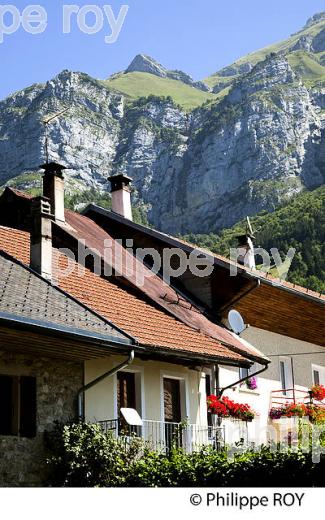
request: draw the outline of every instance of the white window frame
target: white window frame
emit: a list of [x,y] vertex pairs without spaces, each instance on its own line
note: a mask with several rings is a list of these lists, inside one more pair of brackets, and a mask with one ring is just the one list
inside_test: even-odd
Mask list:
[[161,421],[165,422],[164,397],[164,378],[171,379],[180,381],[180,385],[181,413],[182,417],[181,418],[182,421],[190,418],[189,394],[188,393],[189,389],[188,380],[188,376],[184,374],[178,374],[161,371],[160,376],[160,394],[161,400],[160,404],[161,408]]
[[[292,359],[293,358],[289,357],[280,356],[279,359],[279,378],[283,395],[290,397],[290,392],[288,392],[289,389],[293,389],[293,384],[294,384],[293,380],[292,367]],[[283,389],[283,383],[281,375],[282,375],[281,370],[281,363],[284,363],[285,377],[285,388]]]
[[[138,410],[139,415],[143,420],[146,418],[145,397],[144,374],[144,367],[131,366],[119,371],[120,372],[124,372],[133,373],[139,377],[140,383],[140,410]],[[114,374],[114,410],[115,418],[118,418],[117,399],[117,374]],[[137,384],[136,386],[136,392],[137,390]]]
[[313,364],[311,365],[312,371],[312,383],[313,385],[317,383],[315,383],[314,375],[314,371],[320,372],[319,373],[319,384],[321,385],[325,385],[325,367],[320,365]]

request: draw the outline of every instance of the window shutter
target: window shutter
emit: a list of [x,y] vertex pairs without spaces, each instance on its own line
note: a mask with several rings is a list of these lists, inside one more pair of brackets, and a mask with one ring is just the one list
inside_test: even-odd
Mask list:
[[14,411],[13,406],[13,394],[14,396],[13,387],[13,378],[9,376],[0,376],[0,435],[12,435],[12,427]]
[[26,437],[34,437],[36,434],[36,378],[23,376],[20,379],[20,435]]

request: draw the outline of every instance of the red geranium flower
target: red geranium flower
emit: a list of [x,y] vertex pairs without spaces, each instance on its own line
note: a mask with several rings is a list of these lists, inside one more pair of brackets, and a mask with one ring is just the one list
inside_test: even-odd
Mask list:
[[227,397],[218,398],[212,395],[207,398],[208,407],[210,412],[216,414],[221,417],[231,417],[242,420],[246,421],[250,421],[255,418],[255,414],[248,404],[244,404],[236,403]]
[[310,389],[311,397],[317,400],[317,401],[321,401],[325,399],[325,387],[322,385],[315,385]]

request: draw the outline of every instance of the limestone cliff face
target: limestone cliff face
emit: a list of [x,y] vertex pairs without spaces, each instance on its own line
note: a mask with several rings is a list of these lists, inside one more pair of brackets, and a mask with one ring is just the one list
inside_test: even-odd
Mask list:
[[24,172],[36,172],[45,157],[45,127],[42,121],[53,114],[67,110],[48,125],[49,154],[51,159],[59,161],[69,167],[67,174],[68,190],[109,190],[106,176],[123,171],[135,179],[134,201],[144,202],[149,210],[149,221],[156,227],[170,233],[201,232],[214,232],[262,209],[271,210],[291,196],[305,188],[310,189],[323,183],[325,178],[324,116],[325,90],[322,86],[307,88],[282,54],[270,56],[254,67],[248,66],[223,98],[187,113],[170,99],[151,97],[131,102],[121,94],[107,88],[105,84],[84,74],[65,71],[44,85],[35,85],[11,96],[0,103],[0,186],[20,175],[18,184],[32,185],[38,175],[20,176]]
[[272,210],[284,200],[306,187],[312,188],[324,182],[323,148],[321,106],[324,100],[321,92],[312,95],[293,72],[285,58],[274,56],[259,64],[243,79],[238,82],[223,101],[208,108],[202,108],[187,116],[167,102],[158,103],[153,101],[128,111],[117,156],[118,167],[134,178],[140,195],[145,202],[151,204],[150,219],[154,226],[169,232],[207,232],[229,226],[247,214],[253,214],[263,209]]
[[0,180],[4,181],[21,174],[25,171],[35,171],[45,159],[45,129],[44,120],[66,110],[62,115],[53,120],[48,126],[49,157],[53,160],[60,161],[70,167],[68,175],[71,186],[78,186],[82,189],[92,187],[100,187],[110,171],[110,164],[114,157],[118,139],[119,126],[124,114],[124,101],[121,95],[113,94],[87,75],[64,71],[55,78],[44,85],[36,85],[11,96],[0,104]]

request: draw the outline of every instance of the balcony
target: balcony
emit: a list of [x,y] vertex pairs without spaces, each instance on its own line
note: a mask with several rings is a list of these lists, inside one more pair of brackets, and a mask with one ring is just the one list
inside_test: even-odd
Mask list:
[[287,404],[314,404],[320,407],[324,408],[325,406],[324,402],[321,402],[311,398],[309,392],[304,390],[300,390],[295,388],[290,388],[288,389],[275,390],[271,392],[270,408],[277,407]]
[[219,450],[225,445],[225,426],[201,426],[192,424],[167,422],[148,420],[143,420],[143,426],[130,426],[118,419],[112,419],[114,420],[98,421],[104,433],[111,433],[114,437],[128,442],[131,437],[138,437],[143,439],[149,449],[167,454],[173,448],[181,448],[188,453],[198,451],[204,447],[209,446]]

